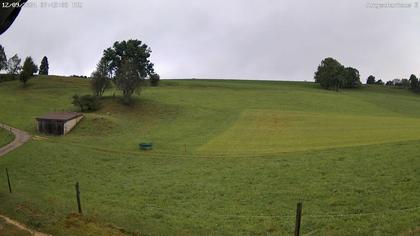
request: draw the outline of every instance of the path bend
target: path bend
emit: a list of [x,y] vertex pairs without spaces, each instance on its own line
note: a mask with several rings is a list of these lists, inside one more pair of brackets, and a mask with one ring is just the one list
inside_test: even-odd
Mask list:
[[12,142],[3,147],[0,147],[0,157],[5,155],[10,152],[21,146],[27,142],[31,139],[31,135],[30,134],[26,132],[7,125],[5,124],[0,123],[0,128],[6,129],[14,134],[15,138]]

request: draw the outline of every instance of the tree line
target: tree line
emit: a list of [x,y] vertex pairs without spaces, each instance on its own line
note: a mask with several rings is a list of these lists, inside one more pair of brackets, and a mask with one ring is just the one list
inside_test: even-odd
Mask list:
[[[344,66],[334,58],[329,57],[324,59],[318,67],[314,75],[315,83],[319,83],[322,88],[333,90],[338,90],[344,88],[356,88],[361,87],[360,75],[358,70],[354,68]],[[392,86],[400,88],[408,88],[415,92],[420,92],[420,83],[418,78],[413,74],[412,74],[409,79],[397,79],[384,83],[381,79],[377,80],[375,76],[369,75],[366,82],[367,85],[381,85]]]
[[19,79],[23,83],[24,87],[30,79],[33,78],[36,73],[40,75],[48,75],[49,71],[49,67],[48,58],[44,56],[39,67],[35,64],[31,56],[26,57],[22,65],[22,59],[16,54],[8,59],[6,55],[4,47],[0,44],[0,71],[6,71],[6,74],[0,74],[0,81],[14,80]]
[[385,83],[381,80],[376,80],[375,76],[371,75],[368,77],[367,82],[366,84],[371,85],[375,84],[378,85],[383,85],[398,88],[405,89],[409,89],[414,92],[416,93],[420,93],[420,84],[419,80],[416,75],[412,74],[411,74],[409,78],[409,79],[404,78],[402,79],[396,79],[388,81]]

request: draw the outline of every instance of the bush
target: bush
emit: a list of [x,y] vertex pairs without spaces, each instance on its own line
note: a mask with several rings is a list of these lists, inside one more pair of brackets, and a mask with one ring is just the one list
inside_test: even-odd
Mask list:
[[95,111],[99,109],[100,107],[100,100],[98,97],[90,95],[85,95],[81,96],[77,95],[74,95],[73,98],[72,104],[79,107],[81,111],[81,112],[88,111]]

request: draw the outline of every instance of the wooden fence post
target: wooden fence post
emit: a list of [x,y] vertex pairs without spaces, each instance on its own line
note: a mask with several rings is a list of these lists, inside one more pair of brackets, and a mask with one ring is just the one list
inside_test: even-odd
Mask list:
[[300,203],[297,203],[296,216],[295,230],[295,234],[293,235],[297,236],[300,236],[301,218],[302,210],[302,202],[298,202]]
[[7,182],[8,180],[9,193],[13,193],[12,192],[11,184],[9,176],[8,170],[6,167]]
[[76,190],[76,194],[78,209],[79,214],[82,214],[82,210],[80,198],[80,193],[79,182],[77,182],[75,186]]

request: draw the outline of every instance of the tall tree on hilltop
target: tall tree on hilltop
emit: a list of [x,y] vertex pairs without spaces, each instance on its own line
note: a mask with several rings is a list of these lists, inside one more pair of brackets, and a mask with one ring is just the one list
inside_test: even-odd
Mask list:
[[36,72],[37,74],[38,69],[37,65],[36,65],[31,57],[27,57],[24,62],[22,70],[19,77],[20,81],[24,84],[24,86],[26,85],[27,81],[33,77]]
[[45,56],[44,56],[41,62],[39,70],[39,75],[48,75],[49,73],[49,65],[48,58]]
[[145,81],[144,78],[139,77],[139,75],[135,68],[136,66],[134,62],[130,60],[123,60],[121,66],[121,68],[119,69],[115,78],[115,83],[118,89],[120,89],[123,93],[123,103],[126,104],[130,104],[131,102],[131,98],[132,94],[140,89],[141,85],[143,85]]

